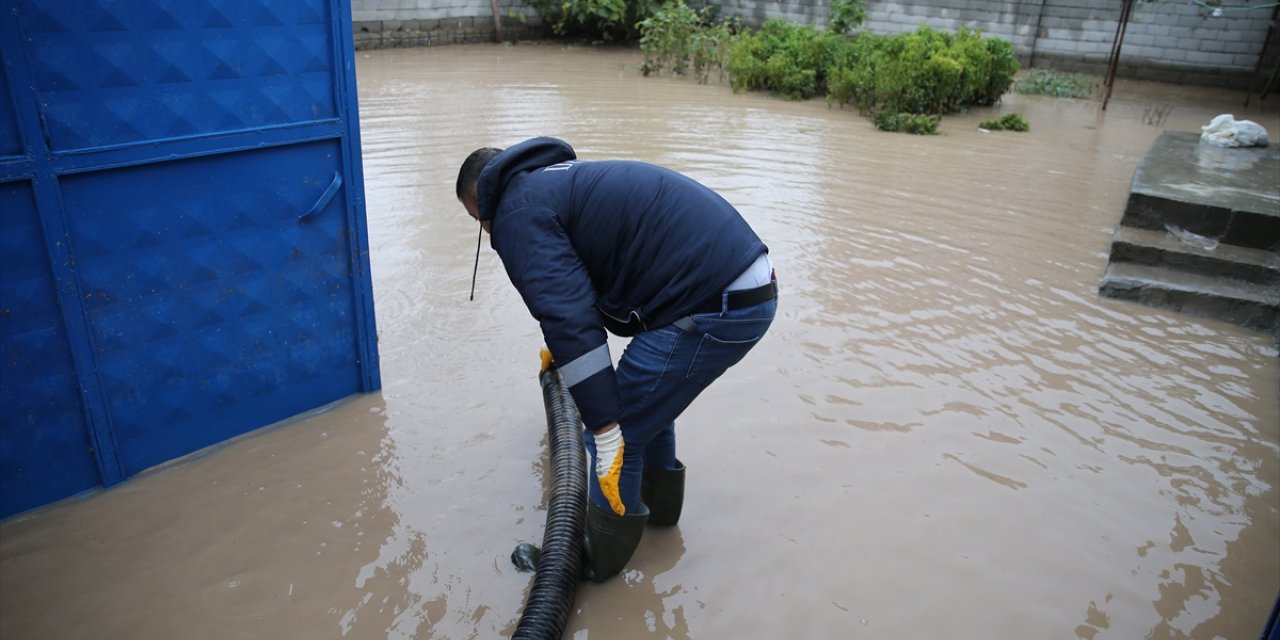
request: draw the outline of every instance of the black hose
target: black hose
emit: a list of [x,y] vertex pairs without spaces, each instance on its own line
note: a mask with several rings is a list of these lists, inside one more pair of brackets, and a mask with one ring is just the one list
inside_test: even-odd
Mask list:
[[543,371],[540,376],[546,410],[550,441],[552,482],[542,549],[534,580],[513,639],[561,639],[574,603],[577,587],[581,577],[586,498],[586,458],[581,436],[580,417],[570,394],[553,371]]

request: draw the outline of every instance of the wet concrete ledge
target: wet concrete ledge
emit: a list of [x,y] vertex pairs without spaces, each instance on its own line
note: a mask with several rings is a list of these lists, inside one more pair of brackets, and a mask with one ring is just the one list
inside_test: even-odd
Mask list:
[[[353,36],[355,49],[359,50],[388,48],[436,46],[452,44],[495,42],[494,23],[491,16],[467,16],[469,17],[411,20],[366,20],[353,22]],[[540,39],[545,37],[545,31],[540,23],[524,22],[509,14],[501,17],[502,41],[509,42]]]
[[1224,148],[1200,143],[1198,133],[1165,130],[1155,142],[1136,170],[1122,224],[1147,229],[1162,229],[1169,225],[1228,244],[1280,251],[1280,146],[1274,144],[1264,148]]
[[1127,206],[1112,243],[1109,265],[1100,285],[1100,295],[1219,319],[1280,336],[1280,147],[1228,149],[1200,143],[1197,133],[1166,131],[1158,138],[1135,171]]

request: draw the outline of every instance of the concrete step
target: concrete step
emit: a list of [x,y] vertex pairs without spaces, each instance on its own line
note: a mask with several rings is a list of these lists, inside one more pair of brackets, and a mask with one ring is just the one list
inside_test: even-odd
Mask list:
[[1161,267],[1113,261],[1103,276],[1099,291],[1102,296],[1133,301],[1148,305],[1221,320],[1280,336],[1280,288],[1270,285],[1229,280]]
[[1111,263],[1131,263],[1165,268],[1212,277],[1237,280],[1250,283],[1280,287],[1280,253],[1267,250],[1254,249],[1189,237],[1165,230],[1156,231],[1122,226],[1113,234],[1110,257]]
[[1234,245],[1280,252],[1280,145],[1273,144],[1268,147],[1227,149],[1200,143],[1198,133],[1166,130],[1159,136],[1135,171],[1121,225],[1161,231],[1169,226]]

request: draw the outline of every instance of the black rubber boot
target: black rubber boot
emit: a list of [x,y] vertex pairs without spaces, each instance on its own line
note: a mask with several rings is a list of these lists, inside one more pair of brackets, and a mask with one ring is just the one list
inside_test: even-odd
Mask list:
[[599,583],[621,572],[636,550],[650,514],[643,502],[635,509],[622,516],[615,515],[611,510],[599,507],[588,501],[584,550],[585,556],[583,574],[590,581]]
[[684,492],[686,467],[680,462],[680,468],[675,470],[655,469],[645,469],[642,476],[641,499],[650,509],[649,525],[658,526],[673,526],[677,524],[682,511]]

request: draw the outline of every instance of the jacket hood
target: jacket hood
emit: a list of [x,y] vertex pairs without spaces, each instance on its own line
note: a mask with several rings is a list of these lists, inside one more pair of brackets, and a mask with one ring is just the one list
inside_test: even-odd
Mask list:
[[482,171],[477,182],[477,207],[480,221],[492,220],[502,195],[511,179],[520,173],[576,159],[576,154],[569,144],[556,138],[548,137],[537,137],[525,141],[506,149],[488,162]]

